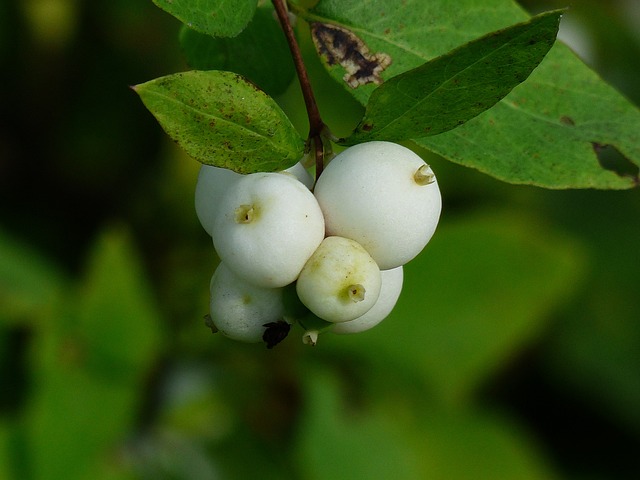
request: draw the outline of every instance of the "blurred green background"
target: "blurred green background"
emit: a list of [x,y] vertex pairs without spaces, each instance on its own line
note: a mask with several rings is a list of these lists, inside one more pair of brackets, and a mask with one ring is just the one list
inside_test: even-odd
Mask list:
[[[324,335],[315,349],[302,345],[298,328],[273,351],[211,335],[201,319],[208,309],[208,283],[217,261],[209,238],[199,225],[193,209],[193,192],[199,165],[175,148],[128,86],[185,69],[178,43],[179,23],[146,0],[83,1],[79,0],[0,0],[0,198],[0,480],[89,479],[627,479],[640,478],[640,192],[550,191],[506,184],[430,156],[443,193],[444,209],[439,230],[424,252],[405,268],[405,287],[395,312],[376,329],[354,336]],[[562,34],[594,69],[640,105],[640,3],[636,1],[576,0],[563,20]],[[327,78],[311,54],[308,61],[324,118],[338,136],[356,124],[361,108]],[[278,99],[306,135],[300,94],[295,83]],[[531,12],[565,5],[565,1],[522,1]]]

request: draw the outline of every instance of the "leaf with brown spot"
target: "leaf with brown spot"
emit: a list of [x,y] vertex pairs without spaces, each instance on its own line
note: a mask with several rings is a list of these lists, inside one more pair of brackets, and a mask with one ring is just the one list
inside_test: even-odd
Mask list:
[[220,71],[191,71],[166,76],[138,85],[133,88],[170,137],[190,155],[201,163],[230,169],[240,173],[250,173],[260,171],[275,171],[285,169],[293,165],[303,156],[304,142],[285,114],[271,97],[237,74]]
[[526,22],[489,34],[422,65],[390,79],[374,91],[368,101],[364,117],[355,132],[343,142],[350,145],[372,140],[401,141],[424,136],[425,132],[434,135],[453,129],[493,106],[524,80],[543,59],[555,41],[562,11],[552,11],[537,16]]
[[371,53],[366,45],[355,33],[343,27],[314,21],[311,26],[311,35],[318,54],[322,56],[329,65],[339,64],[346,72],[343,77],[344,82],[352,88],[371,83],[378,85],[382,83],[381,73],[392,63],[391,57],[384,52]]
[[[606,83],[563,44],[556,42],[544,60],[523,83],[490,109],[450,131],[427,137],[432,131],[425,131],[413,139],[421,146],[451,161],[477,170],[509,183],[534,185],[553,189],[572,188],[624,189],[636,186],[633,179],[602,168],[591,144],[614,145],[632,164],[640,165],[640,109]],[[443,0],[387,0],[383,2],[368,0],[319,0],[310,11],[298,13],[309,21],[337,24],[354,31],[372,51],[382,51],[393,57],[393,63],[384,73],[385,80],[401,74],[468,42],[487,34],[526,20],[528,16],[515,2],[500,0],[458,0],[454,2]],[[345,90],[364,106],[367,102],[376,84]],[[332,78],[341,83],[344,70],[338,67],[327,67]]]

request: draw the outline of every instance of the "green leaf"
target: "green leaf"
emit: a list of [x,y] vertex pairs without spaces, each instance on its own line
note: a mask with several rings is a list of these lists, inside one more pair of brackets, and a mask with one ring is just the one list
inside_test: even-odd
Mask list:
[[299,467],[305,478],[312,480],[354,479],[453,480],[492,480],[498,478],[508,479],[547,480],[556,478],[551,469],[541,457],[536,447],[519,428],[499,416],[475,412],[455,411],[430,407],[424,398],[409,400],[405,391],[388,400],[382,391],[361,403],[355,403],[350,390],[340,384],[336,374],[314,368],[307,370],[304,407],[301,413],[298,446]]
[[32,321],[51,311],[63,292],[66,284],[66,279],[60,269],[37,251],[0,230],[0,285],[0,324],[4,321]]
[[233,37],[240,33],[250,21],[257,7],[258,0],[152,0],[156,5],[178,19],[190,28],[202,33],[214,36],[222,36]]
[[441,226],[423,252],[404,267],[405,285],[414,287],[404,289],[394,310],[382,323],[369,331],[349,337],[348,342],[329,342],[328,338],[323,339],[323,345],[360,353],[373,362],[396,366],[419,376],[436,396],[445,403],[453,404],[466,401],[479,385],[498,369],[523,345],[539,334],[554,310],[574,291],[582,274],[583,262],[580,244],[548,231],[533,218],[525,219],[516,214],[493,215],[485,214]]
[[[574,56],[565,45],[556,45],[525,83],[515,88],[513,92],[493,108],[458,128],[437,136],[417,140],[418,144],[455,162],[478,170],[510,183],[527,184],[556,189],[574,188],[623,189],[637,186],[640,161],[640,143],[637,138],[640,127],[640,111],[620,94],[607,85]],[[611,145],[623,155],[635,173],[620,175],[604,167],[601,159],[599,145]]]
[[142,370],[148,367],[156,353],[162,334],[159,321],[160,316],[140,259],[127,232],[120,228],[111,228],[98,239],[88,263],[88,270],[81,294],[77,300],[78,314],[74,329],[83,345],[90,347],[83,358],[84,366],[96,374],[123,383],[138,381]]
[[34,471],[33,478],[38,480],[104,478],[112,471],[114,479],[121,468],[116,454],[118,445],[125,441],[138,409],[144,382],[157,353],[162,333],[158,313],[138,257],[127,233],[114,229],[105,233],[97,244],[90,259],[86,277],[78,292],[70,297],[67,305],[54,315],[55,321],[42,326],[38,332],[32,348],[33,386],[25,418],[25,435],[29,444],[29,467]]
[[551,461],[543,456],[544,446],[539,446],[530,438],[525,429],[516,424],[512,418],[482,412],[456,413],[434,410],[425,415],[423,412],[416,428],[416,441],[422,448],[428,468],[428,474],[423,477],[435,480],[493,480],[498,479],[547,480],[566,478],[554,472]]
[[180,42],[188,63],[190,67],[199,70],[224,70],[238,73],[259,86],[268,93],[273,95],[282,93],[295,77],[295,71],[286,40],[278,23],[273,14],[273,7],[259,7],[247,27],[234,39],[212,37],[195,31],[184,26],[180,34]]
[[[637,175],[620,176],[601,167],[594,145],[612,145],[637,168],[640,163],[640,144],[637,140],[637,133],[640,129],[640,111],[587,67],[565,46],[556,42],[545,59],[524,83],[517,87],[494,107],[455,129],[439,135],[416,140],[419,144],[454,162],[476,169],[507,182],[529,184],[550,188],[630,188],[638,182]],[[383,52],[391,57],[393,63],[380,75],[386,80],[416,67],[478,37],[528,19],[527,14],[511,0],[461,0],[454,2],[443,0],[390,0],[383,2],[352,0],[320,0],[311,12],[298,12],[308,21],[335,24],[354,31],[372,53]],[[369,84],[354,89],[344,86],[364,106],[376,85]],[[335,65],[328,68],[332,77],[343,85],[344,67]]]
[[332,372],[306,368],[305,403],[300,416],[299,437],[297,444],[299,451],[298,457],[304,477],[313,480],[354,479],[381,479],[400,478],[407,480],[429,478],[423,475],[420,454],[406,429],[406,425],[400,423],[398,417],[391,412],[385,416],[382,412],[354,414],[357,410],[349,410],[342,404],[340,385]]
[[640,281],[638,240],[640,236],[640,222],[628,220],[640,217],[640,203],[635,192],[568,192],[560,197],[556,195],[546,202],[547,215],[587,243],[590,254],[589,274],[581,293],[561,315],[541,349],[542,359],[541,371],[548,372],[547,378],[557,384],[554,388],[583,401],[585,406],[610,418],[626,430],[640,432],[640,323],[637,316],[640,311]]
[[373,92],[367,103],[365,115],[355,131],[344,143],[351,145],[372,140],[398,141],[434,135],[453,129],[493,106],[516,86],[524,81],[542,60],[553,44],[557,34],[561,12],[553,11],[534,17],[528,21],[488,35],[460,47],[421,66],[394,77],[384,83]]
[[8,480],[12,478],[10,472],[11,459],[10,452],[10,428],[4,421],[0,421],[0,480]]
[[201,163],[230,169],[240,173],[250,173],[260,171],[275,171],[285,169],[299,161],[304,152],[304,142],[287,117],[274,100],[254,85],[235,73],[220,71],[191,71],[162,77],[133,87],[144,103],[171,138],[190,155]]

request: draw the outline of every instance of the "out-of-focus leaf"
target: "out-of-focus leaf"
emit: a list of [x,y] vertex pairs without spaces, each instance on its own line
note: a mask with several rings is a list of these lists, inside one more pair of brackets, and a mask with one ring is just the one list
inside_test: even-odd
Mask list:
[[[180,432],[160,430],[153,437],[143,439],[138,442],[138,449],[136,461],[136,480],[143,479],[178,479],[201,480],[217,480],[221,478],[214,459],[201,443],[193,441],[190,436],[182,436]],[[244,461],[239,457],[237,461]]]
[[298,162],[304,153],[304,142],[287,117],[274,100],[254,85],[235,73],[220,71],[192,71],[165,76],[133,87],[147,107],[174,141],[184,148],[186,152],[201,163],[230,169],[242,173],[283,170]]
[[388,80],[373,91],[367,103],[365,115],[353,134],[344,141],[350,145],[372,140],[398,141],[435,135],[453,129],[493,106],[516,86],[524,81],[541,61],[554,43],[558,30],[561,12],[555,11],[539,15],[526,22],[495,32],[466,44],[444,55]]
[[178,19],[190,28],[205,34],[216,36],[226,36],[233,37],[240,33],[250,21],[256,9],[258,0],[153,0],[156,5]]
[[23,321],[32,320],[49,312],[64,290],[67,280],[57,267],[38,252],[8,235],[0,229],[0,324],[4,321]]
[[0,421],[0,480],[8,480],[11,478],[9,469],[11,463],[9,445],[9,435],[10,435],[8,426],[4,422]]
[[120,382],[136,382],[155,357],[162,335],[160,317],[148,280],[129,236],[124,230],[114,228],[104,234],[99,240],[88,263],[88,270],[77,305],[78,317],[76,332],[80,341],[91,348],[84,352],[85,365],[97,374],[101,373]]
[[545,345],[544,366],[551,380],[558,383],[561,389],[570,389],[574,392],[580,392],[589,404],[626,428],[640,429],[640,327],[638,323],[639,301],[635,298],[640,282],[636,281],[632,288],[625,288],[623,282],[604,283],[596,281],[591,285],[581,307],[574,310],[557,328],[554,335]]
[[306,376],[305,407],[300,417],[298,445],[300,466],[306,478],[313,480],[354,479],[379,479],[400,478],[407,480],[429,478],[425,476],[419,453],[412,443],[409,433],[393,414],[387,416],[377,412],[360,412],[356,409],[351,410],[343,405],[339,385],[329,373],[312,369]]
[[536,337],[546,325],[550,314],[573,293],[581,278],[583,261],[579,244],[548,231],[537,220],[521,218],[516,214],[472,216],[456,223],[441,225],[432,240],[422,253],[404,267],[405,279],[403,291],[396,307],[389,317],[373,329],[337,342],[331,340],[331,346],[365,355],[371,362],[381,362],[420,375],[438,398],[450,403],[464,401],[484,379],[501,368],[518,349]]
[[463,413],[442,412],[435,410],[422,415],[416,429],[416,436],[424,454],[428,473],[424,478],[439,480],[493,480],[497,479],[550,480],[559,478],[550,465],[549,461],[542,456],[540,449],[529,438],[525,431],[512,422],[497,415],[490,415],[479,412]]
[[161,335],[157,312],[150,294],[150,289],[128,235],[119,230],[111,230],[100,239],[90,259],[85,281],[77,295],[69,299],[69,304],[55,315],[56,321],[40,329],[33,350],[34,378],[31,401],[25,415],[31,467],[37,480],[100,478],[104,475],[118,479],[123,468],[118,450],[120,444],[125,440],[139,407],[143,381],[157,350]]
[[224,70],[238,73],[254,83],[271,95],[281,94],[293,80],[295,72],[286,41],[278,22],[274,17],[272,8],[260,7],[256,12],[251,22],[235,39],[215,38],[185,27],[180,32],[180,42],[188,63],[190,67],[199,70]]
[[[627,429],[640,430],[640,298],[640,250],[637,243],[640,238],[640,222],[630,220],[640,216],[640,203],[635,192],[612,192],[595,195],[584,192],[564,192],[572,195],[553,196],[548,200],[547,211],[568,229],[579,235],[588,246],[591,257],[591,269],[583,291],[563,314],[544,343],[542,367],[548,378],[559,390],[578,397],[591,408]],[[563,209],[556,208],[561,201]]]
[[421,405],[408,410],[404,403],[371,398],[363,405],[349,405],[344,390],[330,373],[312,369],[308,374],[305,393],[306,403],[302,413],[298,440],[299,464],[305,478],[314,480],[353,479],[381,480],[390,478],[448,480],[492,480],[496,478],[514,478],[526,480],[548,480],[556,477],[523,433],[500,418],[473,413],[447,412]]
[[[640,111],[587,67],[564,45],[556,43],[545,59],[527,80],[491,109],[451,131],[427,138],[413,138],[421,145],[452,161],[478,170],[510,183],[530,184],[548,188],[583,188],[626,189],[638,184],[637,168],[640,163],[640,143],[636,140],[640,129]],[[333,24],[350,30],[362,40],[372,54],[381,52],[391,56],[392,64],[380,75],[386,80],[420,65],[478,37],[528,19],[527,14],[513,2],[502,0],[461,0],[454,2],[443,0],[391,0],[384,2],[353,0],[320,0],[310,12],[299,12],[307,21]],[[593,145],[610,145],[615,147],[635,170],[636,174],[620,176],[602,167]],[[376,85],[368,84],[348,91],[364,106]],[[333,78],[343,84],[344,68],[336,64],[328,70]]]

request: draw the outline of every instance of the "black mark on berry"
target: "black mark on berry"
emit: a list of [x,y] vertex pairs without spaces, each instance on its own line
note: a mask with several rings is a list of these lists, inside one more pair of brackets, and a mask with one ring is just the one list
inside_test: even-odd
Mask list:
[[265,342],[268,349],[272,348],[286,338],[291,328],[290,324],[283,320],[275,322],[271,322],[263,325],[266,329],[262,337],[263,341]]
[[329,65],[339,64],[347,71],[343,78],[349,86],[353,88],[370,83],[381,84],[383,80],[380,75],[392,62],[391,56],[381,52],[372,54],[364,42],[350,30],[334,25],[316,22],[311,25],[312,38],[318,54],[324,56]]

